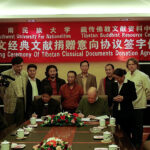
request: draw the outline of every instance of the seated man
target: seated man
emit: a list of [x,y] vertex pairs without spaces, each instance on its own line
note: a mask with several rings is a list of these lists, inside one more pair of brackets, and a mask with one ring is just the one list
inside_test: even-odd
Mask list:
[[33,108],[34,106],[34,111],[37,115],[37,117],[39,117],[49,115],[56,114],[60,112],[60,103],[57,101],[51,98],[52,93],[52,89],[48,86],[44,86],[46,87],[43,87],[42,92],[41,90],[42,98],[39,99],[34,101]]
[[95,118],[95,116],[108,115],[109,115],[108,103],[107,101],[102,99],[97,96],[97,91],[95,87],[90,87],[88,91],[88,98],[82,98],[76,111],[78,114],[79,112],[79,117],[86,117]]

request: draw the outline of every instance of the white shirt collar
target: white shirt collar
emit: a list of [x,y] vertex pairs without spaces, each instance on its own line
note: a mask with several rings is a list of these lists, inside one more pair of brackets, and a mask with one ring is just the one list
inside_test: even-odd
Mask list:
[[[128,82],[128,79],[125,77],[123,84]],[[115,80],[114,82],[118,83],[119,85],[118,81]]]
[[99,97],[97,95],[95,103],[97,101]]
[[28,76],[28,79],[31,81],[36,81],[36,78],[32,79]]
[[135,74],[139,71],[138,70],[137,68],[133,73],[134,74],[131,74],[131,71],[129,71],[130,75],[134,75]]

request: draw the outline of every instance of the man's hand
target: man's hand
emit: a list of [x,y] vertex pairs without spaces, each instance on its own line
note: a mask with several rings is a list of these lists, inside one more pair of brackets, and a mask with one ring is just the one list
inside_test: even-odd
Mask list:
[[119,95],[118,95],[112,99],[117,102],[122,102],[123,100],[123,96]]
[[88,118],[93,119],[95,119],[97,117],[93,115],[88,115]]
[[78,113],[78,117],[83,118],[84,118],[84,114],[80,113]]
[[33,117],[37,118],[37,114],[35,113],[33,113],[32,116]]

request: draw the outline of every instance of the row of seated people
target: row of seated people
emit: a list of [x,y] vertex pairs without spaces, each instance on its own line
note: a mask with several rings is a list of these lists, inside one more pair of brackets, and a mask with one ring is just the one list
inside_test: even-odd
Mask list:
[[[78,107],[76,107],[75,111],[69,112],[71,113],[78,112],[80,117],[91,117],[105,115],[109,115],[108,102],[108,96],[106,95],[97,95],[97,92],[95,87],[91,87],[88,91],[88,95],[83,95],[79,103]],[[33,105],[32,112],[30,115],[34,113],[35,114],[37,114],[37,117],[45,116],[46,115],[51,114],[49,115],[56,114],[61,111],[66,111],[61,104],[63,101],[61,103],[61,96],[59,95],[52,95],[52,92],[51,88],[47,87],[44,87],[42,91],[42,95],[40,96],[36,96]]]

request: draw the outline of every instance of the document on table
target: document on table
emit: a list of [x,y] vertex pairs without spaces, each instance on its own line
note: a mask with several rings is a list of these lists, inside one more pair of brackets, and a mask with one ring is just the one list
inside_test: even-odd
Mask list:
[[81,121],[85,121],[86,122],[91,121],[90,118],[81,118]]
[[109,119],[109,116],[105,115],[101,116],[99,116],[94,119],[96,119],[100,120],[101,119]]
[[86,121],[84,122],[93,121],[97,121],[101,119],[106,119],[110,118],[106,115],[102,115],[104,116],[99,116],[93,119],[89,118],[81,118],[81,121]]
[[37,117],[36,122],[42,122],[44,121],[40,118],[38,118]]
[[108,150],[108,148],[94,148],[94,150]]
[[98,119],[94,118],[81,118],[81,121],[87,122],[91,121],[89,122],[94,121],[98,121]]

